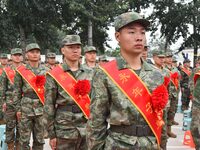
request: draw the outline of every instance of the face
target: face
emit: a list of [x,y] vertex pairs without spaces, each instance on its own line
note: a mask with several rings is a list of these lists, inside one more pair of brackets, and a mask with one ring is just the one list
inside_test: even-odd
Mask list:
[[153,56],[153,59],[156,65],[160,67],[162,67],[163,66],[165,61],[165,57],[163,57]]
[[172,56],[169,56],[165,58],[165,62],[168,64],[172,64]]
[[13,54],[15,55],[11,55],[11,58],[14,63],[20,63],[22,60],[22,55],[20,54]]
[[185,66],[189,68],[190,66],[190,62],[186,62],[188,63],[185,63]]
[[200,61],[197,61],[195,64],[196,67],[199,67],[200,65]]
[[52,58],[48,58],[47,61],[50,65],[52,65],[56,64],[56,60],[53,56]]
[[96,62],[96,51],[89,51],[91,52],[86,52],[85,55],[86,62]]
[[121,29],[120,30],[120,31],[115,33],[116,40],[118,41],[121,49],[124,53],[131,54],[141,54],[143,52],[145,43],[146,43],[145,28],[141,25],[137,23],[132,23],[126,26]]
[[142,53],[142,57],[145,61],[147,59],[148,53],[147,48],[146,50],[146,47]]
[[1,58],[0,61],[3,66],[8,64],[8,59],[6,58]]
[[61,48],[61,51],[65,58],[66,59],[73,62],[76,61],[78,61],[81,56],[81,45],[77,44],[73,44],[75,45],[66,45]]
[[172,62],[172,64],[175,68],[176,67],[178,66],[177,63],[177,62]]
[[32,50],[27,52],[26,55],[29,61],[36,62],[40,60],[40,50],[36,49],[34,49]]

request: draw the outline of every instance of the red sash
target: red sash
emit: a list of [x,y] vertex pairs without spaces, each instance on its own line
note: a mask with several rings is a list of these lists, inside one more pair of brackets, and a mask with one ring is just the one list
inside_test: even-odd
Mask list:
[[189,77],[191,73],[190,70],[187,69],[183,67],[182,70],[182,71],[188,75]]
[[44,105],[45,98],[44,95],[45,90],[44,86],[38,87],[36,85],[36,75],[31,71],[27,69],[26,68],[24,65],[22,65],[18,67],[16,71],[20,74],[25,81],[30,85],[37,95],[40,100],[40,102]]
[[4,69],[0,68],[0,77],[2,74],[3,70]]
[[90,103],[90,99],[88,95],[85,96],[80,99],[79,98],[80,95],[76,95],[74,91],[74,86],[77,82],[75,78],[67,72],[64,72],[62,68],[62,66],[58,65],[52,70],[46,73],[49,74],[63,89],[74,101],[79,107],[82,111],[87,119],[89,118],[90,114],[90,108],[89,110]]
[[153,111],[151,100],[151,94],[143,82],[138,76],[135,72],[129,69],[118,70],[117,68],[116,61],[114,60],[99,67],[108,75],[108,76],[113,82],[124,94],[137,109],[142,115],[150,127],[155,136],[157,140],[158,145],[160,144],[161,132],[162,127],[160,125],[159,127],[159,122],[157,118],[157,114]]
[[178,90],[179,82],[178,77],[176,78],[171,77],[173,76],[173,74],[170,70],[170,77],[171,81],[175,87],[176,89],[177,90]]
[[7,77],[12,85],[13,83],[14,85],[14,82],[15,70],[14,70],[9,67],[5,67],[4,70],[7,76]]
[[200,75],[200,69],[199,71],[195,73],[194,78],[194,84],[195,86],[196,82]]

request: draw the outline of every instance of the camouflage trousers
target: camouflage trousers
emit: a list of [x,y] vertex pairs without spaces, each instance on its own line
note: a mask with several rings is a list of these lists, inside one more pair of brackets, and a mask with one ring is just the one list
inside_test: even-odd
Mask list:
[[0,111],[0,125],[3,124],[5,124],[4,117],[4,115],[1,108],[2,108],[1,106]]
[[19,127],[16,115],[16,110],[11,106],[7,105],[7,108],[5,113],[6,127],[6,143],[9,143],[14,141],[17,142],[19,141]]
[[44,132],[43,117],[42,115],[34,116],[27,116],[27,114],[22,113],[22,116],[20,122],[20,149],[23,150],[30,150],[30,145],[29,145],[31,134],[32,132],[33,139],[32,150],[43,150],[44,140]]
[[168,126],[172,126],[172,122],[174,119],[175,115],[177,111],[178,103],[178,97],[174,97],[172,94],[170,97],[170,106],[167,113],[167,124]]
[[200,108],[198,107],[193,106],[192,111],[192,117],[191,128],[190,126],[191,133],[193,137],[194,142],[197,150],[200,150]]
[[56,149],[57,150],[87,150],[86,137],[80,137],[77,139],[71,139],[57,138]]
[[[106,139],[104,149],[107,150],[158,150],[158,146],[156,142],[155,137],[134,137],[134,141],[133,138],[133,136],[129,136],[122,134],[115,135],[115,133],[113,133],[110,131],[109,130],[109,134]],[[150,139],[153,138],[154,140]]]
[[167,113],[169,108],[165,108],[163,111],[163,120],[165,124],[164,124],[162,128],[161,139],[160,147],[164,150],[166,150],[168,137],[167,132]]
[[181,110],[187,110],[189,106],[190,100],[190,93],[191,95],[190,90],[189,88],[184,88],[184,90],[182,92],[181,100],[182,104],[181,108],[183,109]]

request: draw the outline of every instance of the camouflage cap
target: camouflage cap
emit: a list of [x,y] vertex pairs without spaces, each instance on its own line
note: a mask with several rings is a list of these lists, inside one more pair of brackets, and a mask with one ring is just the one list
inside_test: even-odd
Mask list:
[[82,49],[84,49],[84,53],[85,53],[93,51],[97,52],[96,48],[93,46],[86,46]]
[[184,59],[183,63],[187,63],[191,62],[188,58],[186,59]]
[[165,53],[164,50],[153,50],[152,53],[153,56],[164,57],[165,57]]
[[120,31],[118,30],[127,25],[128,25],[128,24],[133,22],[138,23],[145,27],[146,29],[150,24],[151,23],[147,20],[143,18],[138,13],[134,12],[126,12],[128,13],[124,13],[116,17],[115,20],[114,24],[115,28],[116,31]]
[[22,55],[22,49],[18,48],[15,48],[11,50],[11,55],[20,54]]
[[8,58],[6,53],[2,53],[0,56],[0,58],[5,58],[3,59],[7,58],[6,59]]
[[32,44],[28,44],[26,47],[26,52],[30,51],[34,49],[36,49],[41,50],[38,44],[36,43],[30,43]]
[[61,44],[61,48],[62,47],[66,45],[70,45],[79,44],[81,45],[81,40],[79,35],[68,35],[62,40]]
[[173,55],[172,51],[167,51],[166,53],[166,57],[172,57]]
[[108,56],[104,55],[100,57],[99,60],[100,61],[108,61],[107,57]]
[[55,58],[56,56],[56,54],[51,52],[50,52],[48,53],[47,54],[47,58]]
[[172,62],[177,62],[177,58],[174,56],[172,56]]

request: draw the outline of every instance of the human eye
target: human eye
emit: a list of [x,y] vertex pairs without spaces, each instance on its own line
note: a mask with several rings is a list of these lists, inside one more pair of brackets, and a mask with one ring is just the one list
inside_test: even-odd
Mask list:
[[144,36],[146,32],[145,31],[141,31],[141,32]]

